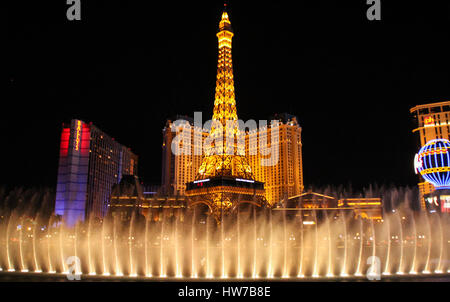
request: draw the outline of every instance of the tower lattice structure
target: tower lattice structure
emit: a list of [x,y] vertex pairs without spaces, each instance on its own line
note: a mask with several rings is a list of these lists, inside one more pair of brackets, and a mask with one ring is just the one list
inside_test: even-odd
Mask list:
[[227,11],[223,11],[217,35],[219,52],[217,70],[214,107],[209,139],[205,142],[204,155],[196,180],[187,184],[186,195],[190,200],[190,206],[202,203],[207,205],[215,218],[219,224],[222,216],[233,211],[242,203],[249,203],[259,207],[267,206],[264,194],[264,184],[254,180],[250,166],[245,154],[245,145],[242,141],[243,136],[239,130],[235,94],[232,59],[232,39],[234,35]]
[[217,33],[219,49],[214,107],[210,135],[213,144],[208,144],[205,150],[205,156],[199,170],[197,179],[201,179],[218,176],[230,176],[239,177],[245,179],[254,179],[247,159],[245,156],[245,145],[241,145],[237,143],[241,134],[238,127],[233,71],[232,58],[232,43],[233,33],[228,15],[224,10],[219,26],[219,32]]

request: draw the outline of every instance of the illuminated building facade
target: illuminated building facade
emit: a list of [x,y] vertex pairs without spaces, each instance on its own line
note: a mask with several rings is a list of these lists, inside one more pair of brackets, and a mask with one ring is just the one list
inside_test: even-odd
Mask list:
[[382,202],[381,198],[345,198],[338,201],[338,208],[342,210],[343,209],[352,209],[354,214],[354,219],[359,217],[363,219],[381,220],[383,211],[382,206]]
[[[266,200],[272,205],[282,200],[301,194],[304,188],[303,181],[301,129],[295,116],[286,113],[282,114],[276,114],[269,120],[276,120],[279,122],[275,148],[269,145],[272,143],[272,129],[270,125],[266,127],[261,127],[258,131],[248,132],[246,136],[246,153],[249,159],[250,166],[256,180],[264,183]],[[260,148],[261,145],[259,140],[263,140],[269,143],[268,149],[273,153],[279,153],[278,154],[271,165],[261,165],[261,160],[267,156],[263,156],[264,152]],[[256,147],[256,151],[251,149]]]
[[430,211],[449,212],[450,206],[448,193],[450,190],[450,141],[446,139],[435,139],[427,142],[419,151],[415,156],[414,165],[416,173],[421,175],[428,183],[432,184],[435,189],[433,192],[424,194],[425,207]]
[[123,175],[137,175],[138,157],[127,148],[119,143],[92,124],[87,124],[80,120],[74,119],[68,124],[64,124],[62,129],[56,195],[55,214],[62,216],[63,220],[67,225],[71,226],[90,217],[103,218],[106,214],[112,186],[118,183]]
[[[255,180],[264,183],[266,200],[272,205],[284,199],[301,194],[304,188],[303,181],[302,156],[301,129],[295,116],[287,114],[276,114],[270,119],[279,121],[277,146],[271,150],[279,153],[278,160],[271,165],[265,166],[261,165],[262,154],[258,140],[262,139],[267,140],[269,149],[271,142],[271,126],[262,127],[256,131],[247,131],[245,135],[245,153]],[[186,183],[195,180],[202,161],[202,155],[196,155],[194,151],[194,144],[200,142],[194,138],[201,138],[202,145],[209,134],[198,127],[194,127],[192,117],[178,116],[177,120],[186,120],[186,126],[182,131],[172,132],[173,122],[169,119],[163,131],[162,158],[162,191],[164,195],[173,196],[183,196],[186,188]],[[191,138],[184,141],[189,144],[190,154],[175,155],[171,148],[174,137],[181,134]]]
[[314,192],[304,192],[304,193],[288,198],[287,202],[281,202],[279,206],[294,207],[304,209],[325,209],[336,208],[337,204],[337,201],[335,197],[330,196]]
[[425,202],[425,206],[428,212],[433,213],[435,212],[440,213],[450,213],[450,190],[446,189],[443,190],[435,191],[431,193],[427,194],[425,194],[424,198]]
[[[418,105],[409,110],[416,120],[417,126],[413,131],[415,133],[419,133],[420,147],[422,147],[429,141],[436,139],[450,139],[450,101],[442,102],[428,104]],[[435,189],[431,183],[424,181],[421,176],[421,180],[418,184],[420,195],[421,207],[424,211],[426,208],[424,196],[434,191]]]
[[185,216],[190,214],[187,212],[186,197],[182,196],[169,197],[167,196],[163,197],[152,194],[146,194],[144,187],[138,180],[137,176],[127,175],[122,178],[119,184],[113,186],[109,208],[108,217],[115,219],[119,222],[123,222],[128,223],[132,218],[143,217],[147,220],[155,222],[160,222],[169,220],[176,218],[180,222],[185,221]]
[[[193,181],[197,175],[202,161],[202,154],[197,155],[194,148],[197,147],[201,150],[201,146],[208,135],[208,133],[202,131],[202,128],[194,126],[192,118],[185,116],[178,116],[173,120],[182,121],[182,125],[179,125],[178,131],[171,131],[175,127],[172,120],[168,120],[163,130],[162,159],[162,191],[163,195],[174,196],[183,196],[186,189],[186,183]],[[186,148],[190,150],[189,154],[183,154],[175,155],[171,147],[176,136],[184,142],[188,144]],[[195,146],[196,143],[200,146]]]
[[327,218],[336,218],[345,213],[349,217],[356,219],[360,218],[379,222],[383,216],[383,206],[381,198],[364,197],[354,198],[345,198],[339,199],[335,197],[310,191],[291,197],[276,204],[272,210],[278,212],[283,211],[292,218],[296,218],[302,221],[305,226],[312,225],[321,222]]
[[111,197],[108,206],[109,213],[113,219],[117,219],[116,221],[126,222],[131,220],[133,216],[139,215],[141,211],[142,204],[144,199],[144,195],[142,187],[139,183],[138,177],[135,175],[124,175],[118,184],[114,184],[112,188]]

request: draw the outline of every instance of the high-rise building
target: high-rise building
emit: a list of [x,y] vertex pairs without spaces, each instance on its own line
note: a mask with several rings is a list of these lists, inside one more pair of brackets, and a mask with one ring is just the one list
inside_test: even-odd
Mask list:
[[[162,161],[162,193],[171,196],[183,196],[186,189],[186,183],[193,181],[198,173],[202,160],[202,155],[195,152],[195,143],[200,150],[203,143],[208,134],[207,132],[203,132],[201,127],[194,127],[193,119],[186,116],[176,116],[175,119],[168,120],[163,130]],[[171,147],[175,137],[188,144],[186,148],[190,150],[190,154],[183,154],[175,155]],[[177,130],[174,124],[174,121],[181,121]]]
[[[296,116],[285,113],[283,114],[276,114],[269,120],[274,121],[278,121],[277,136],[274,141],[277,145],[273,149],[271,145],[272,140],[271,136],[273,131],[271,126],[262,127],[256,132],[248,132],[246,135],[246,153],[249,159],[252,171],[256,180],[264,182],[265,194],[267,200],[271,205],[283,200],[287,200],[290,197],[298,195],[302,193],[304,188],[303,181],[302,155],[301,128],[298,123]],[[278,153],[271,165],[262,165],[262,160],[266,157],[258,140],[265,140],[269,144],[267,149],[271,149],[271,153]],[[251,149],[256,147],[256,152]]]
[[91,123],[87,124],[80,120],[74,119],[69,123],[63,125],[61,137],[60,153],[57,183],[55,210],[55,215],[61,215],[65,224],[72,226],[78,222],[92,217],[103,218],[107,212],[107,208],[111,192],[112,186],[118,183],[123,175],[137,175],[138,157],[128,148],[120,144]]
[[[428,141],[436,139],[450,139],[450,101],[442,102],[428,104],[418,105],[410,109],[410,110],[417,122],[417,127],[412,131],[419,134],[420,142],[420,147],[423,147]],[[418,184],[420,195],[421,207],[424,211],[426,209],[424,196],[434,191],[435,189],[431,183],[427,182],[420,176],[420,181]]]
[[[245,135],[245,153],[255,180],[264,183],[266,199],[271,205],[287,198],[301,194],[304,188],[303,181],[301,129],[295,116],[288,114],[276,114],[270,119],[279,121],[277,146],[271,152],[278,152],[279,156],[274,164],[265,166],[261,164],[261,160],[265,157],[260,149],[259,139],[266,139],[271,149],[271,125],[260,128],[256,131],[247,131]],[[174,127],[173,120],[168,120],[163,130],[162,192],[168,196],[184,195],[187,183],[195,180],[202,161],[202,156],[194,154],[194,143],[200,140],[194,140],[195,136],[200,137],[202,146],[209,134],[198,127],[194,127],[192,117],[178,116],[179,121],[185,121],[186,127],[177,132],[170,130]],[[183,141],[189,144],[190,154],[175,155],[171,148],[173,140],[176,135],[185,136],[190,139]]]

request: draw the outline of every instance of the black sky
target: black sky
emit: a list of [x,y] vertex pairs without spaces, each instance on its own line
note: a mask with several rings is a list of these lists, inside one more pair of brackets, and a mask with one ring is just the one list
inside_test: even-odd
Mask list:
[[[238,112],[240,119],[266,119],[275,112],[287,112],[297,115],[303,130],[303,152],[305,183],[319,185],[353,183],[354,187],[361,187],[375,182],[381,184],[414,185],[416,181],[411,161],[418,147],[418,138],[410,132],[415,126],[408,110],[416,104],[450,100],[450,25],[450,4],[414,4],[408,1],[382,1],[382,21],[369,22],[366,18],[367,1],[229,1],[230,18],[234,29],[233,56]],[[177,114],[193,115],[193,111],[203,111],[206,119],[212,115],[217,57],[217,40],[215,36],[222,8],[222,1],[148,1],[146,6],[137,1],[82,1],[82,21],[66,21],[66,1],[34,1],[29,3],[17,2],[6,11],[7,28],[3,69],[6,94],[2,98],[1,138],[2,142],[0,184],[55,186],[58,160],[58,149],[62,122],[75,118],[91,122],[140,155],[140,176],[147,182],[160,183],[162,129],[167,118]]]

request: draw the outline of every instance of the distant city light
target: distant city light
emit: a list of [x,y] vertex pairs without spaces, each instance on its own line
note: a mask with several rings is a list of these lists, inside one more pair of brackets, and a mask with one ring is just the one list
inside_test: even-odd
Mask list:
[[244,179],[238,178],[236,178],[236,181],[246,182],[250,183],[254,183],[256,181]]
[[193,182],[194,184],[206,182],[210,181],[210,179],[204,179],[202,180],[198,180]]

